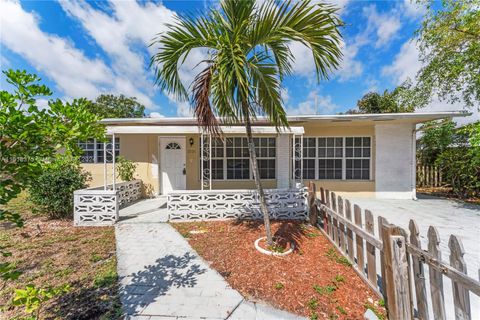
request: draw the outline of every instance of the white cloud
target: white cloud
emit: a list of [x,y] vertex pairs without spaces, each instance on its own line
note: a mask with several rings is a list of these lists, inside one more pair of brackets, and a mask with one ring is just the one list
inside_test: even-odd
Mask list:
[[401,46],[400,52],[396,55],[392,64],[388,66],[382,68],[382,74],[388,76],[392,77],[395,84],[399,85],[404,82],[407,78],[414,79],[417,73],[422,66],[422,64],[419,59],[419,52],[415,39],[406,42]]
[[189,103],[187,102],[178,102],[176,103],[177,107],[177,115],[183,117],[192,117],[193,115],[192,109]]
[[[395,57],[392,64],[383,68],[382,73],[383,75],[390,76],[395,84],[399,85],[409,78],[414,82],[415,82],[416,75],[421,68],[422,64],[419,58],[419,50],[414,39],[404,43],[401,48],[399,53]],[[455,118],[454,120],[461,125],[480,120],[479,110],[475,108],[467,109],[463,103],[455,103],[451,104],[446,101],[441,101],[438,97],[434,96],[429,104],[424,108],[416,110],[416,112],[428,112],[451,111],[461,111],[465,110],[473,113],[473,115],[468,117]]]
[[374,44],[375,48],[379,48],[384,46],[388,46],[396,37],[401,27],[401,23],[397,8],[385,13],[379,13],[375,5],[371,5],[363,8],[363,14],[367,19],[367,23],[366,34],[374,33],[376,39]]
[[345,12],[351,0],[314,0],[313,3],[317,3],[321,2],[322,3],[326,3],[334,5],[339,8],[338,12],[340,15]]
[[306,77],[312,77],[315,71],[315,66],[312,53],[310,49],[298,41],[294,41],[289,44],[290,51],[291,51],[294,57],[294,62],[293,60],[292,66],[294,74]]
[[408,17],[414,19],[416,19],[422,16],[426,11],[426,9],[424,5],[417,2],[418,1],[412,0],[404,0],[402,6],[401,4],[401,8],[404,14]]
[[[111,16],[102,11],[94,9],[91,5],[84,1],[61,1],[61,6],[69,15],[80,21],[83,27],[101,48],[108,54],[112,61],[112,67],[116,74],[115,89],[120,93],[135,96],[148,107],[154,107],[151,98],[155,91],[152,79],[147,77],[145,57],[148,46],[156,34],[166,30],[165,24],[173,21],[175,13],[161,4],[148,3],[142,4],[135,1],[113,1],[109,2],[112,12]],[[151,54],[157,49],[152,46],[147,53]]]
[[282,98],[284,104],[287,104],[289,102],[290,96],[288,88],[284,87],[280,89],[281,98]]
[[342,61],[339,70],[334,73],[338,76],[339,81],[346,81],[357,77],[361,75],[363,71],[363,65],[360,61],[355,59],[356,56],[362,44],[360,39],[358,38],[351,44],[342,43],[343,60]]
[[148,116],[151,118],[162,118],[165,117],[161,114],[157,112],[151,112]]
[[113,76],[111,70],[99,59],[89,59],[81,51],[77,49],[68,41],[59,37],[45,33],[40,30],[38,17],[23,10],[20,4],[16,1],[0,1],[1,34],[0,41],[12,51],[22,56],[38,70],[44,72],[47,76],[55,81],[59,89],[69,96],[82,96],[90,98],[97,96],[99,88],[110,85]]
[[303,115],[326,114],[332,114],[336,112],[339,108],[332,100],[331,96],[327,95],[320,95],[317,90],[312,90],[308,95],[306,100],[301,102],[295,107],[290,106],[286,108],[287,115]]

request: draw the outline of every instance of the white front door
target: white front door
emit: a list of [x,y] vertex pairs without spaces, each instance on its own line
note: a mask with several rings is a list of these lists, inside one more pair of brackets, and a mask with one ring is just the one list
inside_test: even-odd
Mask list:
[[170,138],[166,137],[160,139],[161,172],[161,176],[162,194],[167,194],[171,191],[176,190],[185,190],[186,186],[186,174],[185,170],[186,160],[185,141],[185,137],[174,137]]

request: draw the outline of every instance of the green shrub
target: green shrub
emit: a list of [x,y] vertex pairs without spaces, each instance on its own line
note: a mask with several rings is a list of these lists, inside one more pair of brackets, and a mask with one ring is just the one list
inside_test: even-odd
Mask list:
[[121,156],[117,158],[117,163],[118,177],[125,182],[134,180],[134,176],[137,165],[131,161],[126,159],[125,158]]
[[480,148],[468,147],[457,147],[455,148],[451,148],[443,152],[438,158],[436,162],[442,171],[444,181],[450,184],[454,193],[461,198],[475,197],[480,196]]
[[476,197],[480,196],[480,121],[466,125],[458,129],[456,135],[455,144],[451,146],[440,154],[435,163],[441,168],[444,180],[450,184],[454,192],[457,196],[466,198],[471,197]]
[[44,165],[40,176],[35,179],[29,188],[31,201],[43,212],[49,215],[50,218],[63,218],[72,216],[73,212],[73,191],[80,189],[85,188],[87,182],[90,178],[90,174],[83,171],[79,164],[78,160],[72,158],[67,156],[59,156],[54,162]]

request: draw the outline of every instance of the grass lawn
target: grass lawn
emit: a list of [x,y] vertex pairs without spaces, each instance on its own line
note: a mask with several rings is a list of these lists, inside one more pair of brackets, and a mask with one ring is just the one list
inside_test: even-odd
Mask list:
[[272,226],[273,232],[277,235],[294,242],[296,249],[293,254],[283,257],[271,257],[258,252],[253,245],[255,240],[264,235],[264,227],[260,221],[223,221],[217,222],[178,223],[171,224],[189,241],[191,246],[223,276],[231,286],[243,294],[246,298],[265,301],[278,308],[315,319],[363,319],[363,315],[367,308],[374,310],[381,320],[385,314],[382,303],[374,293],[358,276],[344,257],[335,250],[328,240],[315,228],[295,221],[273,221]]
[[0,225],[0,246],[4,246],[6,251],[12,252],[12,256],[5,259],[14,263],[22,273],[18,280],[0,283],[0,305],[3,309],[0,313],[0,319],[8,319],[18,316],[24,316],[23,310],[11,306],[11,302],[14,288],[22,288],[29,284],[34,284],[37,288],[58,287],[66,284],[70,285],[70,291],[49,301],[43,306],[40,318],[45,319],[115,319],[119,317],[120,307],[117,291],[117,281],[115,247],[115,236],[113,227],[80,228],[74,227],[72,219],[64,220],[50,220],[45,217],[31,212],[32,207],[24,193],[9,203],[9,208],[22,214],[25,220],[25,224],[23,228],[10,227],[6,225]]

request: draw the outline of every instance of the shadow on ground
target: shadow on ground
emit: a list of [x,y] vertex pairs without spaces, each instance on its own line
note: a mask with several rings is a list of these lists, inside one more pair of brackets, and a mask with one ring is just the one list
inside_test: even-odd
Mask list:
[[197,276],[202,274],[208,271],[197,264],[191,262],[197,257],[189,252],[181,256],[169,255],[156,260],[154,264],[145,266],[143,270],[129,275],[120,281],[125,284],[120,287],[120,297],[125,314],[134,314],[155,301],[158,296],[166,295],[171,288],[189,287],[191,288],[197,286]]
[[[301,250],[301,244],[303,239],[313,232],[319,232],[312,228],[310,230],[307,224],[302,221],[296,220],[271,220],[272,229],[273,237],[280,237],[289,242],[294,244],[295,248],[295,252]],[[264,232],[263,226],[264,224],[263,220],[248,220],[238,219],[233,222],[234,225],[242,225],[249,228],[254,229],[260,229]]]
[[118,287],[116,281],[108,286],[98,288],[79,281],[71,284],[72,290],[56,299],[53,303],[46,308],[47,314],[46,319],[86,320],[97,319],[118,319],[121,314],[121,306],[118,297]]

